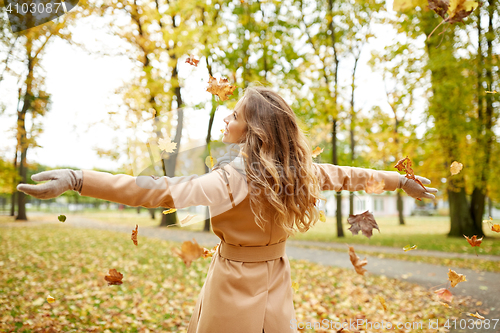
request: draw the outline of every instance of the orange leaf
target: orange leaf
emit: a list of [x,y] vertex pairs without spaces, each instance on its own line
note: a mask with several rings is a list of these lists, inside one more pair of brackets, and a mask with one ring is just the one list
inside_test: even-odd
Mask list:
[[449,290],[445,288],[441,288],[441,289],[434,291],[438,296],[440,298],[446,301],[451,302],[452,298],[452,294]]
[[362,231],[362,234],[369,238],[372,236],[372,232],[373,228],[375,228],[380,231],[376,221],[375,220],[373,215],[368,211],[357,215],[350,215],[348,219],[348,223],[352,225],[349,229],[353,235],[357,235],[359,231]]
[[228,79],[223,79],[221,78],[218,83],[217,81],[218,80],[210,75],[207,91],[219,97],[221,101],[225,101],[229,98],[228,96],[233,94],[233,92],[236,88],[236,86],[230,85]]
[[194,238],[193,241],[184,241],[181,246],[181,249],[173,248],[172,251],[175,255],[179,256],[184,262],[186,266],[186,267],[190,267],[192,261],[201,257],[204,253],[204,249],[198,245],[198,244]]
[[[406,158],[399,160],[395,166],[398,170],[399,171],[403,171],[406,173],[405,177],[413,180],[422,186],[423,189],[427,191],[423,184],[422,184],[420,180],[415,177],[414,172],[411,167],[412,163],[408,156]],[[417,199],[420,200],[421,202],[421,199]]]
[[196,60],[193,56],[191,56],[187,58],[186,63],[190,63],[188,64],[195,66],[196,68],[200,60]]
[[477,318],[481,320],[483,320],[486,318],[478,314],[477,310],[476,313],[477,314],[467,313],[468,316],[471,316]]
[[450,269],[449,268],[448,276],[451,283],[451,287],[455,287],[458,283],[467,281],[465,275],[459,274],[454,271]]
[[482,241],[483,237],[482,237],[479,239],[478,240],[476,235],[473,236],[469,239],[467,236],[463,235],[472,247],[476,247],[475,246],[479,247]]
[[500,225],[498,224],[496,224],[492,226],[491,229],[491,230],[495,232],[500,233]]
[[106,274],[105,279],[108,283],[108,285],[121,285],[122,283],[123,275],[115,270],[116,269],[110,269],[109,272],[109,276],[107,275]]
[[349,246],[349,255],[351,262],[353,265],[357,274],[364,275],[365,272],[367,271],[363,266],[367,265],[367,261],[366,258],[362,260],[356,255],[353,247]]
[[456,175],[457,174],[462,170],[463,166],[463,164],[456,161],[455,161],[451,164],[450,169],[450,171],[452,175]]
[[312,157],[314,158],[318,156],[319,154],[323,152],[323,149],[318,146],[312,151]]
[[365,186],[365,192],[368,194],[376,193],[374,194],[380,194],[384,192],[385,184],[385,180],[383,179],[380,181],[376,181],[373,176],[374,175],[371,175]]
[[136,225],[136,229],[134,230],[132,230],[132,234],[131,239],[136,247],[138,244],[137,240],[138,230],[138,225]]
[[212,257],[216,250],[218,245],[215,245],[211,250],[204,248],[203,249],[204,253],[203,254],[203,258],[205,258]]
[[386,310],[387,312],[387,305],[384,298],[382,296],[378,296],[378,298],[385,312]]

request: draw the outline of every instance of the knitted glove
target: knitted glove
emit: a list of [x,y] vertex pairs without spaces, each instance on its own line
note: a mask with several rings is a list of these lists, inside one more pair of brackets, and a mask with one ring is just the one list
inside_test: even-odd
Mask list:
[[76,171],[68,169],[60,169],[56,170],[45,171],[34,175],[30,178],[35,181],[45,181],[50,180],[48,183],[34,185],[24,184],[19,184],[16,189],[25,193],[39,199],[49,199],[54,198],[69,190],[74,190],[80,192],[83,184],[83,175],[81,170]]
[[[406,178],[404,175],[400,175],[400,182],[398,188],[402,189],[410,196],[414,198],[424,198],[433,199],[436,197],[432,193],[437,193],[438,191],[437,189],[428,187],[423,188],[420,184],[415,181],[411,179]],[[414,176],[419,180],[425,185],[432,183],[429,179],[423,177]]]

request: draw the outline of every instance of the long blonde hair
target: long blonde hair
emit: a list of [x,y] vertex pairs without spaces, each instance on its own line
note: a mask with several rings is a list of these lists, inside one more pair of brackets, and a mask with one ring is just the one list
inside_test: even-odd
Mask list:
[[298,118],[283,98],[269,88],[261,87],[247,87],[242,102],[244,118],[247,124],[246,138],[243,143],[242,150],[246,159],[245,166],[247,176],[249,181],[250,203],[251,209],[255,216],[257,225],[264,230],[267,224],[272,222],[283,228],[289,235],[293,235],[296,231],[304,232],[310,229],[319,219],[319,211],[315,204],[320,200],[327,200],[321,194],[320,184],[312,163],[312,150],[305,136],[298,125]]

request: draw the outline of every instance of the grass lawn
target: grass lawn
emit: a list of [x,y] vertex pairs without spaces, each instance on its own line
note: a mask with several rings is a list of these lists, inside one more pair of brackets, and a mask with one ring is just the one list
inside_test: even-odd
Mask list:
[[[63,224],[43,224],[36,226],[26,224],[21,227],[0,227],[0,331],[19,332],[185,332],[196,300],[206,275],[210,259],[197,259],[188,269],[179,258],[171,255],[171,248],[180,244],[139,237],[139,246],[134,246],[129,235],[100,230],[76,229]],[[430,319],[442,321],[457,319],[462,311],[474,312],[481,309],[465,308],[465,304],[476,304],[470,300],[454,297],[451,309],[443,306],[432,292],[416,285],[367,274],[363,276],[357,275],[353,269],[335,268],[291,260],[292,280],[299,285],[294,294],[297,321],[302,322],[319,322],[326,319],[335,323],[363,318],[370,322],[402,323],[423,322],[423,329],[411,329],[417,332],[427,332],[426,325]],[[108,286],[104,278],[112,267],[123,274],[123,284],[118,286]],[[48,294],[56,299],[51,305],[46,301]],[[382,308],[379,296],[387,303],[387,311]],[[320,329],[310,330],[304,332],[327,332]],[[393,332],[406,332],[406,329],[394,329]]]

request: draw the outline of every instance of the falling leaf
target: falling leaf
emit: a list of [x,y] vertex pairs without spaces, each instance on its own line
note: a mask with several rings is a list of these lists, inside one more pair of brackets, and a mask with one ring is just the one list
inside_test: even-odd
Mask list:
[[461,22],[464,18],[468,17],[473,10],[478,7],[478,2],[469,0],[450,0],[450,4],[447,11],[448,17],[446,20],[448,23],[452,23]]
[[226,131],[223,129],[220,130],[222,134]]
[[188,214],[184,219],[179,222],[182,225],[187,225],[190,220],[197,215],[190,215]]
[[60,215],[59,214],[58,219],[60,222],[65,222],[66,220],[66,216],[64,215]]
[[369,238],[372,236],[372,231],[374,227],[381,232],[375,220],[373,215],[368,211],[364,212],[364,213],[356,215],[350,215],[348,219],[348,223],[352,225],[349,229],[353,235],[357,235],[359,231],[362,231],[362,234]]
[[109,271],[109,275],[107,275],[106,274],[105,279],[108,283],[108,285],[121,285],[122,283],[123,275],[119,272],[116,271],[116,269],[110,269]]
[[326,219],[325,212],[321,210],[319,212],[320,217],[319,215],[319,220],[322,222],[326,222]]
[[229,95],[232,95],[234,90],[236,89],[236,86],[230,85],[228,79],[225,79],[221,78],[218,83],[217,81],[218,80],[210,75],[207,91],[213,94],[213,95],[217,95],[220,99],[222,101],[229,99]]
[[173,153],[173,152],[176,148],[177,143],[171,141],[171,139],[167,137],[168,138],[160,139],[158,140],[158,144],[160,149],[168,153]]
[[200,60],[196,60],[193,56],[191,56],[187,58],[186,63],[190,63],[188,64],[195,66],[196,68]]
[[353,247],[349,246],[349,255],[351,262],[354,267],[357,274],[363,275],[367,271],[363,266],[367,265],[367,262],[366,257],[362,260],[356,255]]
[[443,302],[439,302],[440,304],[448,308],[451,308],[449,304]]
[[173,208],[171,208],[167,210],[164,210],[162,213],[166,215],[167,214],[172,213],[177,211],[177,209]]
[[216,250],[218,245],[215,245],[212,249],[208,250],[210,249],[203,248],[204,253],[203,254],[203,258],[207,258],[212,257]]
[[491,230],[495,232],[500,233],[500,225],[498,224],[496,224],[492,226],[491,229]]
[[318,145],[312,152],[312,157],[315,158],[320,154],[322,153],[324,149],[319,147]]
[[467,313],[468,316],[471,316],[477,318],[481,320],[483,320],[486,318],[478,314],[477,310],[476,313],[477,314]]
[[451,164],[450,168],[451,174],[454,175],[458,174],[462,169],[463,168],[463,164],[456,161],[455,161]]
[[47,297],[47,302],[51,304],[55,302],[55,298],[49,295]]
[[137,238],[138,232],[138,225],[136,225],[136,229],[134,230],[132,230],[132,234],[131,239],[136,247],[138,244]]
[[434,291],[438,296],[440,298],[446,301],[451,302],[453,296],[451,292],[447,289],[446,288],[442,288],[435,291]]
[[387,306],[385,300],[382,296],[378,296],[379,301],[381,304],[385,312],[386,310],[387,312]]
[[184,262],[186,266],[186,267],[190,267],[192,261],[199,258],[203,256],[204,252],[203,248],[199,246],[195,239],[192,240],[194,241],[184,241],[181,246],[181,249],[173,248],[172,251],[175,255],[179,256]]
[[495,90],[493,91],[486,91],[486,93],[495,94],[499,93]]
[[374,175],[371,175],[365,186],[365,192],[368,194],[376,193],[374,194],[380,194],[384,192],[385,184],[385,180],[383,179],[380,181],[376,181],[373,176]]
[[450,269],[449,268],[448,276],[451,283],[451,287],[455,287],[458,283],[467,281],[465,275],[459,274],[454,271]]
[[299,288],[299,284],[296,282],[292,282],[292,290],[293,288],[295,292],[297,292]]
[[[422,186],[422,189],[423,187],[426,192],[427,190],[424,186],[420,180],[415,177],[413,169],[411,168],[412,164],[411,160],[410,160],[407,155],[406,158],[399,160],[395,166],[393,166],[399,170],[397,171],[403,171],[406,173],[405,177],[413,180]],[[421,200],[422,199],[418,198],[417,199],[421,201]]]
[[209,169],[212,169],[217,162],[216,158],[215,158],[210,155],[206,157],[205,162],[205,163]]
[[467,236],[463,235],[472,247],[476,247],[475,246],[479,247],[482,241],[483,237],[482,237],[479,239],[478,240],[476,235],[474,235],[469,239]]
[[403,249],[405,252],[417,249],[417,245],[410,246],[409,243],[408,245],[403,248]]

